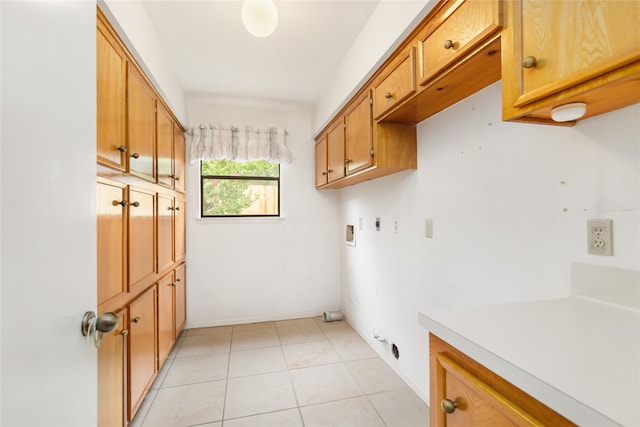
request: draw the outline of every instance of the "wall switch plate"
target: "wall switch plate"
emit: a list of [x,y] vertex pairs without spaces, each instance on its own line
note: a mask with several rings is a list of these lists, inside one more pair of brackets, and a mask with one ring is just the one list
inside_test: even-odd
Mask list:
[[375,227],[376,231],[380,231],[381,223],[380,218],[378,217],[376,217],[375,223]]
[[613,256],[612,225],[612,220],[608,219],[592,219],[587,221],[587,249],[589,254],[608,256]]
[[425,237],[428,238],[433,238],[433,228],[432,219],[425,219]]

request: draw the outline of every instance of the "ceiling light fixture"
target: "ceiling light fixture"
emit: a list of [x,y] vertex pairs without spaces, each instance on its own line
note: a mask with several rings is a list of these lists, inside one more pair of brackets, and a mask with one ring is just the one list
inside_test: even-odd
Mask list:
[[242,21],[246,29],[253,35],[257,37],[266,37],[273,33],[278,23],[278,10],[272,0],[244,0],[242,6],[241,13]]

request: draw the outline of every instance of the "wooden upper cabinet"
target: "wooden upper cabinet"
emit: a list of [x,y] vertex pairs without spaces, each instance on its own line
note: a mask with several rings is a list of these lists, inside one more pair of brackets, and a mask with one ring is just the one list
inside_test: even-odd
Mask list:
[[153,276],[156,271],[155,232],[155,207],[156,193],[144,189],[129,187],[129,231],[128,235],[129,259],[129,289],[131,290],[137,283]]
[[145,394],[149,388],[157,370],[157,356],[156,339],[157,333],[156,324],[156,285],[148,289],[129,304],[129,358],[128,362],[129,370],[128,416],[130,420],[134,417],[141,404]]
[[186,321],[186,265],[184,263],[177,267],[175,271],[174,304],[175,314],[174,318],[175,322],[175,339],[184,328]]
[[173,139],[174,145],[173,152],[174,160],[173,164],[174,170],[173,174],[174,188],[177,191],[184,193],[185,191],[185,171],[186,145],[185,136],[182,130],[178,124],[174,123],[174,134]]
[[318,138],[315,147],[315,155],[316,187],[320,187],[328,183],[327,170],[327,138],[326,134]]
[[502,26],[502,0],[458,0],[451,2],[445,13],[439,16],[432,25],[427,25],[425,31],[418,36],[418,45],[420,49],[422,59],[420,84],[423,85],[471,51],[488,38],[499,31]]
[[169,188],[173,188],[173,137],[174,139],[173,122],[171,116],[162,105],[158,102],[156,119],[157,125],[156,129],[157,135],[157,183]]
[[489,426],[495,427],[534,426],[575,427],[573,423],[543,404],[432,334],[430,334],[430,414],[431,426],[444,427]]
[[503,119],[551,123],[551,111],[554,107],[573,102],[587,103],[587,110],[582,119],[640,102],[640,33],[637,29],[640,16],[640,1],[543,1],[519,0],[506,3],[509,25],[502,36],[503,50],[502,72],[503,86]]
[[124,51],[102,20],[98,18],[97,25],[97,73],[97,85],[96,89],[97,103],[97,159],[99,163],[124,172],[127,166],[126,152],[127,148],[126,136],[126,95],[127,59]]
[[405,100],[416,91],[416,50],[414,46],[409,46],[394,59],[385,69],[373,86],[373,100],[374,118],[378,119],[385,113]]
[[355,99],[352,106],[345,112],[345,159],[346,175],[350,174],[372,166],[373,154],[373,125],[371,108],[371,98],[367,90],[360,97]]
[[327,181],[330,183],[345,176],[345,130],[344,117],[341,117],[332,124],[327,133]]
[[126,426],[126,417],[125,392],[127,341],[128,329],[126,329],[126,309],[118,312],[119,323],[117,328],[112,332],[104,334],[101,346],[97,349],[98,357],[98,427]]
[[154,94],[144,78],[135,67],[130,66],[128,70],[128,113],[129,145],[128,149],[129,157],[129,170],[131,174],[152,182],[156,182],[156,99]]
[[126,242],[127,228],[127,193],[125,184],[103,180],[98,180],[97,185],[97,228],[98,258],[97,262],[98,272],[98,306],[127,292],[126,270],[127,262]]
[[521,29],[523,63],[527,57],[535,58],[535,64],[527,67],[523,65],[522,76],[522,97],[516,102],[516,106],[547,96],[567,87],[640,59],[640,1],[539,1],[524,0],[522,4],[521,15],[522,22]]

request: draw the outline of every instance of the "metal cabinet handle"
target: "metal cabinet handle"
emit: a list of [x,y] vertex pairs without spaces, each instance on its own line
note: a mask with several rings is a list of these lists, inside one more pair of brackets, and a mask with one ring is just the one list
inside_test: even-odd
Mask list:
[[132,202],[131,205],[135,207],[139,207],[140,205],[140,203],[136,201],[134,202]]
[[444,48],[447,49],[452,49],[455,45],[455,43],[451,40],[446,40],[444,44]]
[[125,153],[127,150],[126,146],[120,146],[116,148],[118,149],[117,150],[123,153]]
[[133,153],[131,156],[132,158],[137,159],[141,156],[140,155],[139,153]]
[[132,322],[135,323],[139,323],[141,319],[140,317],[136,317],[132,319]]
[[453,413],[456,409],[457,408],[457,404],[453,401],[449,399],[444,399],[441,403],[442,408],[445,413],[449,414]]
[[523,67],[526,68],[535,68],[537,64],[537,59],[533,56],[528,56],[524,59],[523,63]]

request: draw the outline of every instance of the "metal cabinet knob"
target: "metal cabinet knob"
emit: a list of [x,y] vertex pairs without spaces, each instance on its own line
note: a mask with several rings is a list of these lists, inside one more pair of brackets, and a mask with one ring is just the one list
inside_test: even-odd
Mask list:
[[134,207],[139,207],[140,205],[140,203],[136,201],[134,202],[133,202],[130,204]]
[[129,332],[128,329],[124,329],[119,332],[119,335],[124,336],[128,335]]
[[453,413],[456,409],[457,408],[457,404],[453,401],[449,399],[444,399],[441,403],[442,408],[445,413],[449,414]]
[[167,210],[168,210],[172,211],[176,209],[173,207],[168,207]]
[[180,207],[175,207],[176,212],[177,211],[180,211]]
[[128,201],[126,200],[122,200],[120,201],[114,200],[113,203],[114,206],[120,205],[120,206],[124,207],[128,205]]
[[386,99],[390,99],[393,98],[393,94],[390,92],[386,92],[385,97]]
[[523,67],[526,68],[535,68],[537,64],[537,59],[533,56],[528,56],[524,59],[523,63]]
[[124,146],[121,146],[117,147],[117,150],[123,153],[125,153],[127,150],[128,149]]
[[175,287],[176,285],[176,283],[174,282],[170,282],[172,283],[168,283],[167,286]]
[[137,159],[141,156],[140,155],[139,153],[133,153],[131,156],[132,158]]
[[140,317],[136,317],[132,319],[132,322],[135,323],[139,323],[141,319]]
[[177,175],[174,179],[176,180],[174,181],[180,181],[180,177],[178,176]]
[[455,45],[455,43],[451,40],[446,40],[444,44],[444,48],[447,49],[452,49]]

